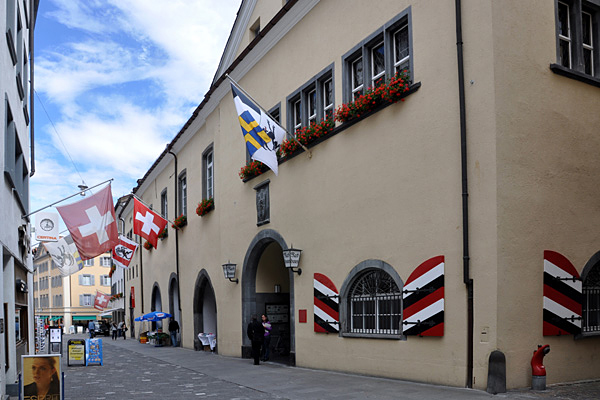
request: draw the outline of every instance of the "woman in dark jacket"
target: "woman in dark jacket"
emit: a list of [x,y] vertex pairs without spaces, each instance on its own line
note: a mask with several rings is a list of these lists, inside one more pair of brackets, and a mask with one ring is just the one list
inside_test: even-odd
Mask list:
[[35,399],[40,400],[56,400],[60,399],[60,383],[57,371],[55,366],[56,360],[52,357],[35,357],[31,366],[32,368],[32,374],[34,382],[24,386],[24,400],[31,400]]

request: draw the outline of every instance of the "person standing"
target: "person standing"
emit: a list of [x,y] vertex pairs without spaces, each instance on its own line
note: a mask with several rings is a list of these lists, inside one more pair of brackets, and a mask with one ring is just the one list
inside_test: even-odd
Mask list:
[[172,318],[169,324],[168,328],[170,333],[172,346],[177,348],[178,344],[177,335],[179,331],[180,327],[177,321],[173,318]]
[[262,351],[262,361],[268,361],[270,354],[270,349],[271,333],[272,327],[270,322],[267,316],[264,313],[262,316],[262,324],[265,330],[264,335]]
[[91,320],[88,323],[88,327],[90,339],[94,337],[95,322]]
[[117,338],[117,326],[115,322],[114,321],[111,323],[110,330],[112,338],[112,340],[116,340]]
[[125,321],[122,321],[122,329],[121,327],[122,331],[123,339],[126,340],[126,333],[128,330],[127,326],[126,325]]
[[252,345],[252,356],[254,360],[254,365],[259,365],[259,362],[261,346],[264,340],[264,336],[265,330],[262,324],[257,321],[257,314],[252,314],[251,321],[248,325],[247,330],[247,335],[251,341]]
[[123,321],[120,321],[117,326],[117,338],[121,336],[123,332],[122,333],[123,329],[124,323]]

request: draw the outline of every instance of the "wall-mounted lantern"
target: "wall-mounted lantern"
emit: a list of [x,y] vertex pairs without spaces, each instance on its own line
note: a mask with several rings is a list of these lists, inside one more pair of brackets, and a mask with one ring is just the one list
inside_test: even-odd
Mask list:
[[240,281],[237,279],[233,279],[235,278],[236,268],[236,264],[232,263],[231,264],[228,260],[228,263],[222,265],[225,278],[232,282],[238,283]]

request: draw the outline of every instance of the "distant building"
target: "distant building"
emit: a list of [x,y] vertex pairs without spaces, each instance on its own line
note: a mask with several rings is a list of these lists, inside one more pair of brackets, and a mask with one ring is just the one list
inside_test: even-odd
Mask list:
[[[198,334],[216,333],[218,353],[236,357],[249,357],[250,343],[244,331],[253,313],[269,315],[273,326],[272,360],[307,367],[487,389],[490,355],[505,367],[507,388],[531,385],[531,356],[539,343],[552,346],[545,360],[549,384],[600,378],[600,206],[600,134],[600,5],[598,0],[522,1],[462,0],[323,0],[279,1],[243,0],[210,90],[185,124],[132,191],[135,195],[171,221],[184,213],[187,224],[158,241],[158,248],[140,248],[125,276],[125,294],[135,301],[134,316],[160,309],[173,314],[179,322],[183,347],[201,349]],[[238,116],[227,73],[291,132],[279,161],[278,175],[246,168],[249,148],[269,148],[268,136],[250,118],[257,109]],[[134,222],[133,201],[117,203],[117,214],[128,233]],[[293,247],[302,250],[298,271],[287,269],[282,255]],[[332,130],[316,132],[315,123],[328,130],[333,113],[337,116]],[[398,72],[406,78],[399,92],[394,82]],[[310,155],[291,140],[293,135],[308,147]],[[224,269],[234,274],[226,279]]]
[[[111,311],[94,309],[94,302],[97,291],[109,295],[111,291],[111,280],[110,276],[111,258],[110,253],[105,254],[89,260],[85,260],[83,269],[69,276],[61,276],[58,268],[42,244],[37,247],[33,263],[34,267],[33,287],[35,310],[35,316],[52,326],[62,325],[65,333],[81,332],[86,329],[89,321],[112,317]],[[109,303],[109,307],[113,304]]]
[[0,274],[0,385],[0,399],[7,394],[7,384],[12,394],[21,368],[21,355],[33,352],[33,311],[31,301],[32,268],[29,242],[30,220],[22,217],[29,213],[29,177],[34,173],[33,144],[29,138],[33,130],[32,84],[33,80],[32,57],[33,34],[39,0],[5,0],[0,3],[0,31],[2,35],[0,59],[0,164],[3,174],[0,196],[0,259],[2,270]]

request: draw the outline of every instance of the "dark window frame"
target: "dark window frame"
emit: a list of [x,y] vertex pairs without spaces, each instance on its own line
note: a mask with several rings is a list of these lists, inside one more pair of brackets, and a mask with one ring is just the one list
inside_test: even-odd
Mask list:
[[[212,197],[213,199],[215,196],[215,164],[214,143],[212,143],[202,152],[202,199],[205,200]],[[208,158],[210,154],[212,157],[212,175],[210,184],[212,193],[209,192],[208,171]]]
[[[600,0],[555,0],[555,17],[556,63],[550,65],[551,70],[555,73],[573,79],[599,87],[600,87]],[[584,47],[583,31],[582,27],[583,23],[582,13],[591,14],[591,44],[593,48],[591,51],[593,69],[592,73],[586,72],[584,61]],[[561,35],[561,16],[560,9],[565,6],[568,7],[568,13],[569,31],[567,35]],[[562,50],[561,43],[568,43],[570,48],[568,53],[569,55],[569,62],[564,61],[561,51]]]
[[376,30],[342,56],[343,96],[343,102],[348,103],[354,101],[353,85],[352,78],[352,66],[357,60],[362,59],[362,87],[356,94],[361,94],[373,86],[373,81],[372,50],[377,47],[383,42],[385,73],[381,78],[385,81],[389,80],[395,73],[395,59],[394,38],[395,34],[406,27],[408,30],[408,68],[410,75],[410,83],[414,80],[414,70],[413,66],[414,58],[414,49],[412,41],[412,24],[411,7],[408,7],[381,27]]
[[178,196],[178,209],[180,215],[187,215],[187,172],[185,168],[179,175],[177,180]]
[[[333,103],[331,107],[332,112],[331,117],[333,117],[333,111],[335,108],[335,78],[334,63],[333,62],[310,79],[286,98],[287,110],[287,120],[286,124],[290,133],[294,135],[297,129],[306,127],[310,125],[309,114],[309,94],[315,91],[315,100],[316,114],[313,122],[318,123],[326,119],[324,100],[324,89],[325,83],[331,81],[332,99]],[[299,102],[300,106],[300,117],[299,124],[296,123],[295,116],[297,115],[295,105]]]

